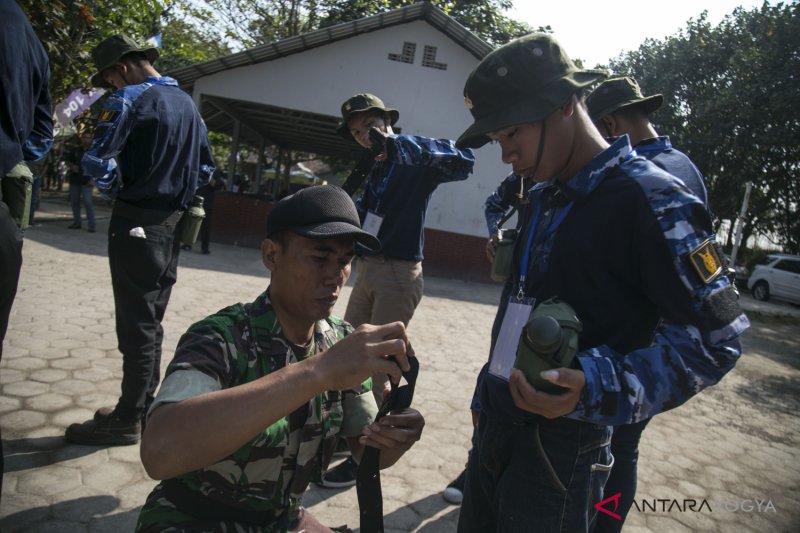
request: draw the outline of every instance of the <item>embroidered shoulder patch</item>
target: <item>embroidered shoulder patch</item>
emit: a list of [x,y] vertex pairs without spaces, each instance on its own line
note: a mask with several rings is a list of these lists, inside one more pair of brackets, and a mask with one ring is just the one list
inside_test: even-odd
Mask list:
[[714,280],[723,270],[722,263],[715,247],[711,239],[708,239],[689,253],[689,258],[692,265],[702,281],[707,284]]
[[120,111],[111,109],[103,110],[99,117],[99,122],[113,122],[120,113]]

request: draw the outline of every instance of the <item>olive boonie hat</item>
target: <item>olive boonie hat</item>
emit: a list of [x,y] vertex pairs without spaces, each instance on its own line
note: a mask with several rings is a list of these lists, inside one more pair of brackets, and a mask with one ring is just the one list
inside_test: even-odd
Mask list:
[[381,246],[380,241],[373,235],[361,229],[360,219],[353,202],[349,195],[339,187],[328,185],[319,185],[306,188],[282,199],[274,206],[268,217],[267,224],[267,238],[281,231],[290,231],[311,239],[324,239],[344,237],[351,237],[372,251],[378,251]]
[[386,107],[381,99],[369,93],[361,93],[353,96],[343,103],[341,108],[342,120],[336,130],[339,135],[350,140],[354,140],[348,128],[348,121],[353,114],[376,109],[390,114],[391,125],[395,124],[399,118],[399,111]]
[[477,148],[490,141],[486,134],[511,126],[539,121],[563,105],[577,90],[593,84],[607,76],[605,71],[579,69],[567,55],[556,40],[548,34],[534,33],[512,41],[488,54],[469,76],[464,88],[465,101],[474,119],[474,123],[460,136],[456,143],[459,148]]
[[587,98],[586,102],[591,120],[595,122],[623,107],[639,104],[643,107],[645,113],[649,114],[660,108],[663,103],[663,94],[656,94],[648,97],[644,97],[638,84],[635,80],[629,77],[618,77],[608,79],[596,87]]
[[98,71],[91,78],[91,83],[93,87],[112,88],[102,77],[102,72],[116,63],[126,54],[137,52],[143,53],[151,64],[159,57],[159,52],[157,48],[140,48],[132,38],[124,34],[110,36],[93,48],[92,53],[92,59]]

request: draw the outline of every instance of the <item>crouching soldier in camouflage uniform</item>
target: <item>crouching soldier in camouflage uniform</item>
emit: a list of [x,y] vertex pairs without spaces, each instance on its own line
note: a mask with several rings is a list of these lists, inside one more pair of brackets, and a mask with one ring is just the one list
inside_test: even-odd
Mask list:
[[301,507],[301,497],[311,480],[319,477],[330,460],[337,435],[347,437],[353,455],[359,459],[365,446],[380,448],[382,468],[390,466],[420,438],[424,422],[420,413],[412,409],[393,412],[373,425],[377,409],[368,377],[377,372],[387,373],[395,383],[410,366],[407,358],[412,357],[402,322],[354,328],[330,313],[348,276],[356,242],[378,250],[379,239],[361,230],[354,204],[343,190],[328,185],[303,190],[279,202],[270,213],[261,250],[264,264],[271,272],[271,286],[251,303],[233,305],[191,326],[181,339],[149,416],[140,453],[148,474],[163,481],[150,494],[140,514],[137,531],[188,531],[331,532]]

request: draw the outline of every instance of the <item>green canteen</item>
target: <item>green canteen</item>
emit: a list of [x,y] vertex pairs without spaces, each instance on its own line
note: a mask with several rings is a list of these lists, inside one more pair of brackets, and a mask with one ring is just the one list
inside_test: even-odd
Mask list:
[[505,282],[511,276],[514,246],[517,235],[517,229],[500,229],[500,239],[498,240],[494,259],[492,263],[491,273],[491,277],[494,281],[501,282]]
[[563,367],[570,368],[578,351],[578,341],[582,326],[573,309],[566,303],[555,297],[540,303],[532,312],[521,334],[514,366],[524,373],[528,381],[535,389],[554,394],[566,393],[566,390],[540,377],[542,371]]
[[185,211],[180,220],[178,228],[178,233],[181,244],[192,246],[197,240],[202,222],[205,217],[205,212],[203,208],[204,198],[201,196],[195,196],[192,201],[191,206]]

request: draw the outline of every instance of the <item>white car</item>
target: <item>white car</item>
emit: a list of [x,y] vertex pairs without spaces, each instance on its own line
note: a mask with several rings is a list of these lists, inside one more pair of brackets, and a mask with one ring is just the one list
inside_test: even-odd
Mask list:
[[760,263],[756,265],[748,281],[748,288],[756,300],[766,301],[771,297],[782,299],[800,305],[800,256],[779,254],[771,254]]

